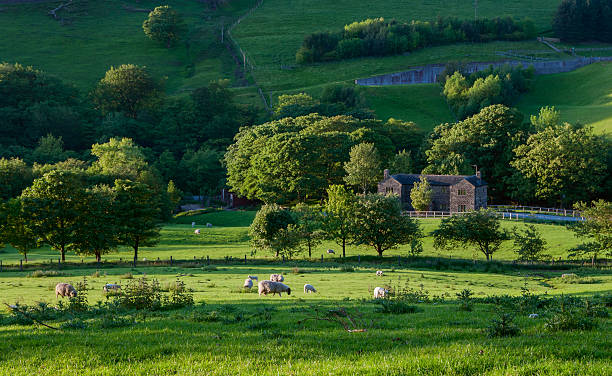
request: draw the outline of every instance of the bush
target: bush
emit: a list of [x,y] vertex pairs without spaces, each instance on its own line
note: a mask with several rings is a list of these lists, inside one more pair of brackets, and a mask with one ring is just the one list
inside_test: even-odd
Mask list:
[[471,290],[467,289],[463,289],[460,293],[456,293],[456,295],[460,303],[460,309],[466,311],[472,311],[473,307],[473,302],[472,297],[473,293]]
[[62,276],[63,274],[57,271],[49,270],[50,271],[36,270],[28,275],[29,278],[33,278],[50,277],[55,277]]
[[128,309],[141,309],[154,310],[161,309],[162,303],[162,297],[159,282],[155,279],[150,282],[144,277],[139,279],[130,281],[122,290],[121,293],[115,296],[119,305]]
[[345,272],[355,272],[355,268],[352,266],[342,266],[340,269],[340,271]]
[[99,323],[100,328],[108,329],[109,328],[114,328],[130,326],[134,324],[136,320],[132,317],[128,318],[121,317],[113,313],[108,313],[102,317]]
[[68,303],[67,310],[74,312],[86,312],[89,308],[87,294],[88,287],[87,278],[83,276],[83,281],[75,284],[74,286],[78,293],[76,297],[69,297]]
[[596,323],[591,318],[584,316],[578,312],[574,311],[566,310],[555,313],[547,319],[544,326],[548,330],[552,332],[578,330],[590,330],[596,327]]
[[508,313],[502,313],[500,316],[492,320],[492,323],[484,330],[490,338],[497,337],[504,337],[515,336],[520,334],[520,330],[517,326],[513,324],[514,317]]
[[62,329],[83,329],[87,328],[87,324],[82,320],[79,318],[75,318],[73,319],[68,321],[61,324],[60,327]]
[[389,314],[401,314],[414,313],[420,311],[416,306],[410,305],[405,301],[400,300],[396,299],[379,299],[375,301],[381,306],[376,309],[376,312],[384,313]]

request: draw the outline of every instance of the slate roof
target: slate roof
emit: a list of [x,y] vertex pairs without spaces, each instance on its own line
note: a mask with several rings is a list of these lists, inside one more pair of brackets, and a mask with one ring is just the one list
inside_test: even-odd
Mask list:
[[[464,179],[474,186],[477,187],[488,185],[485,181],[474,175],[470,176],[458,175],[424,175],[427,179],[430,185],[435,186],[450,186],[456,184]],[[420,174],[396,174],[390,176],[403,185],[412,185],[415,183],[420,181]]]

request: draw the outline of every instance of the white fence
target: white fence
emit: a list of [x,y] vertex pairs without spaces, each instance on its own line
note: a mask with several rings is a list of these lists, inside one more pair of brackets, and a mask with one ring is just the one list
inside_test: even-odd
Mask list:
[[581,212],[575,210],[567,209],[549,208],[543,207],[525,206],[503,205],[490,205],[487,207],[495,211],[512,212],[523,212],[536,214],[540,214],[557,215],[569,217],[582,217]]

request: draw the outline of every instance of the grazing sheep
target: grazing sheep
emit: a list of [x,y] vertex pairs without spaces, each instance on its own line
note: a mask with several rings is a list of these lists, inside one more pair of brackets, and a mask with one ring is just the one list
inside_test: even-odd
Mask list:
[[316,293],[316,289],[310,284],[305,284],[304,287],[304,293],[309,293],[313,292]]
[[67,297],[76,297],[77,295],[77,291],[71,284],[65,283],[58,283],[55,288],[56,298],[58,298],[58,296]]
[[191,224],[193,229],[194,226],[195,228],[196,223],[197,222],[192,222]]
[[284,276],[280,274],[271,274],[270,277],[270,281],[277,282],[284,282]]
[[117,291],[121,289],[121,286],[117,284],[107,284],[103,286],[103,288],[104,292],[115,291]]
[[539,314],[531,313],[533,314],[529,314],[528,317],[531,318],[538,318],[539,316]]
[[246,279],[245,279],[243,287],[249,289],[251,289],[253,287],[253,283],[252,279],[248,278]]
[[207,228],[211,228],[214,226],[210,223],[207,223],[206,226]]
[[382,276],[384,275],[383,271],[379,270],[377,271],[376,272],[376,276]]
[[249,275],[248,278],[252,280],[258,280],[258,277],[257,276],[253,276]]
[[562,274],[561,278],[573,278],[577,277],[577,275],[573,273],[568,273],[566,274]]
[[328,249],[327,252],[327,254],[335,254],[334,250],[332,249]]
[[278,293],[280,297],[282,292],[286,292],[289,296],[291,293],[291,288],[283,283],[265,280],[258,283],[258,292],[260,297],[262,294],[266,295],[270,293],[274,294]]
[[197,235],[199,235],[201,231],[199,230],[201,229],[197,229],[193,232]]
[[389,291],[381,287],[376,287],[374,290],[374,299],[382,298],[386,297]]

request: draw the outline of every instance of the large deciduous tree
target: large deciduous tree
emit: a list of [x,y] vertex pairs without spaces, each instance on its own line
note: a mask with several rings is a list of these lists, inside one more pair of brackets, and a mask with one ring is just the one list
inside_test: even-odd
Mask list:
[[382,257],[384,251],[395,248],[403,244],[411,244],[412,247],[419,242],[422,236],[422,232],[417,222],[410,217],[402,215],[401,203],[396,197],[371,194],[359,198],[357,203],[353,220],[353,240],[356,245],[367,245],[373,247],[377,252],[379,257]]
[[5,200],[19,196],[23,190],[30,185],[34,181],[32,169],[22,159],[14,158],[8,159],[4,158],[0,158],[0,200]]
[[101,144],[94,144],[91,150],[91,154],[98,158],[92,164],[89,170],[93,173],[107,176],[113,179],[123,179],[136,180],[140,178],[143,173],[149,169],[149,167],[142,149],[129,138],[111,138],[108,142]]
[[448,249],[456,247],[469,245],[477,247],[478,250],[483,253],[488,261],[492,259],[492,255],[499,249],[503,241],[508,239],[508,235],[501,228],[500,220],[491,212],[487,210],[480,210],[452,216],[442,220],[439,227],[433,232],[434,240],[434,247],[437,249]]
[[411,203],[413,207],[416,211],[425,211],[429,209],[432,203],[433,191],[425,175],[420,177],[420,182],[416,182],[410,192]]
[[22,203],[18,198],[14,198],[0,205],[0,248],[2,244],[9,244],[24,256],[25,262],[29,261],[27,255],[30,250],[40,246],[40,239],[32,230],[28,217],[24,211]]
[[322,223],[322,217],[320,209],[321,208],[309,206],[303,203],[300,203],[293,208],[294,217],[296,218],[297,228],[304,244],[308,250],[308,257],[312,258],[312,248],[320,244],[323,238]]
[[285,256],[290,258],[301,251],[300,245],[301,241],[300,233],[297,227],[297,221],[289,210],[282,208],[275,204],[262,206],[256,215],[249,229],[249,235],[251,238],[251,243],[257,252],[259,250],[274,252],[275,257]]
[[343,165],[347,174],[344,178],[345,182],[350,185],[355,186],[361,189],[365,195],[370,188],[381,180],[381,162],[380,157],[376,148],[372,143],[362,143],[352,147],[349,154],[350,160]]
[[524,230],[521,232],[516,226],[512,231],[515,249],[518,257],[517,261],[528,261],[532,262],[539,261],[548,256],[544,254],[546,247],[546,242],[542,236],[541,232],[533,225],[525,225]]
[[576,209],[581,211],[585,220],[577,223],[571,227],[577,237],[590,240],[580,245],[570,251],[570,256],[580,256],[587,255],[591,257],[592,264],[594,265],[598,255],[612,256],[612,203],[604,200],[593,201],[591,205],[582,202],[575,205]]
[[357,203],[355,194],[351,191],[340,185],[332,185],[327,190],[327,198],[324,209],[323,228],[327,237],[335,242],[342,247],[342,255],[346,258],[346,245],[353,234],[352,227]]
[[82,218],[79,207],[85,198],[85,191],[81,176],[69,171],[56,170],[48,173],[34,181],[32,185],[24,190],[21,197],[24,212],[32,232],[53,248],[60,252],[62,261],[65,261],[65,254],[78,239],[81,234],[76,231]]
[[168,48],[169,48],[177,43],[185,32],[186,28],[181,16],[173,9],[167,5],[165,6],[159,6],[149,13],[148,17],[143,23],[143,29],[145,34],[151,39],[164,44]]
[[92,94],[93,101],[99,110],[104,114],[111,112],[123,112],[127,117],[136,118],[140,111],[151,107],[160,94],[159,84],[154,80],[145,67],[138,66],[131,64],[118,66],[117,68],[111,67],[97,85]]

